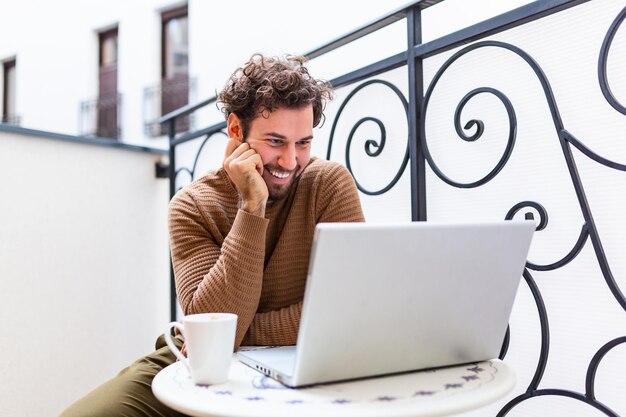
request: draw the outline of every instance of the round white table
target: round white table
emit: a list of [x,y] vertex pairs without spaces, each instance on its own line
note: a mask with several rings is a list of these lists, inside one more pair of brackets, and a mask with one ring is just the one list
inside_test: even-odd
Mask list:
[[152,389],[158,399],[173,409],[192,416],[254,417],[345,417],[349,416],[370,417],[405,417],[444,416],[473,409],[490,403],[504,396],[513,389],[516,379],[511,369],[503,362],[494,360],[468,365],[339,383],[313,386],[308,388],[290,389],[250,368],[233,358],[228,383],[209,386],[195,386],[183,363],[177,362],[163,369],[153,380]]

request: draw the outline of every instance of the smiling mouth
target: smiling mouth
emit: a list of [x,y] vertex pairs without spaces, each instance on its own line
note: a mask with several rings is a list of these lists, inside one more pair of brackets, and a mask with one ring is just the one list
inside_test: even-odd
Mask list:
[[273,176],[280,179],[284,179],[288,178],[291,174],[290,172],[280,172],[282,171],[269,170],[268,172]]

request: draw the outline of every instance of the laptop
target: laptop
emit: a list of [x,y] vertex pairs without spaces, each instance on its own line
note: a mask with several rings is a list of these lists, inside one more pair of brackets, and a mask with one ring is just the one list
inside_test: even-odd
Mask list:
[[342,223],[324,223],[316,225],[296,346],[263,348],[237,352],[238,360],[289,387],[297,387],[469,363],[496,358],[501,350],[513,304],[524,268],[535,226],[534,221],[501,221],[481,224],[450,224],[423,222],[396,224]]

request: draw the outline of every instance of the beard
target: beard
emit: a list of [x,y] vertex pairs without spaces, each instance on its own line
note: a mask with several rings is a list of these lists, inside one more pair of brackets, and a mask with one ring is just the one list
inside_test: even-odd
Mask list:
[[296,185],[303,170],[299,165],[294,170],[290,172],[289,182],[283,183],[276,183],[273,176],[270,172],[270,170],[275,171],[284,172],[284,170],[273,166],[264,166],[264,172],[263,176],[268,189],[268,205],[284,199],[289,195]]

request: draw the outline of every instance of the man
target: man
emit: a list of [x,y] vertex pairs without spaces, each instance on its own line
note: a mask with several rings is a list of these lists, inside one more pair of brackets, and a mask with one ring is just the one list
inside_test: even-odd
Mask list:
[[[178,299],[185,314],[212,312],[230,312],[238,315],[235,349],[242,345],[290,345],[296,342],[309,259],[315,225],[320,222],[364,221],[357,190],[349,172],[341,165],[311,157],[310,150],[314,127],[320,123],[325,102],[332,97],[330,86],[309,76],[302,57],[272,58],[255,55],[243,67],[236,70],[219,96],[227,121],[228,142],[223,167],[204,176],[178,192],[170,203],[169,222],[172,257]],[[141,359],[68,409],[63,416],[162,416],[179,415],[162,404],[152,395],[150,384],[156,373],[176,360],[160,336],[153,354]]]

